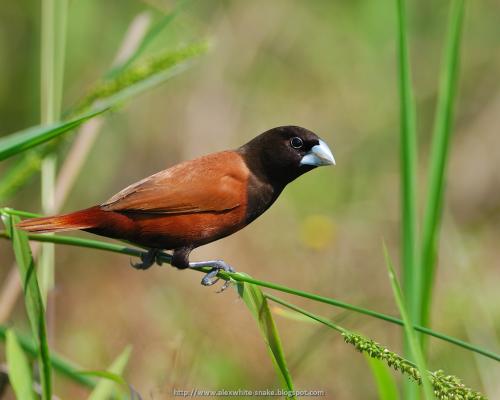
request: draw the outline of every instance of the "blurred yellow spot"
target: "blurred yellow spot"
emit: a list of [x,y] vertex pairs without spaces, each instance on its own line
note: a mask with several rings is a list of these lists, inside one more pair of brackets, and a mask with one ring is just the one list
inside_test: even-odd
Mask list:
[[301,235],[303,243],[308,247],[317,250],[322,250],[332,244],[335,239],[335,226],[331,218],[325,215],[315,214],[307,217],[303,220],[301,228]]

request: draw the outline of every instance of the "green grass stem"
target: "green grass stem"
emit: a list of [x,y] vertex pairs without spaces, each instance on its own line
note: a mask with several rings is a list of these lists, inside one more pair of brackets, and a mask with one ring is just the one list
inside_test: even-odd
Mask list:
[[40,378],[42,389],[42,400],[51,400],[52,392],[51,367],[45,318],[45,312],[38,283],[34,262],[26,233],[14,227],[20,220],[20,216],[11,216],[9,226],[11,231],[9,235],[12,239],[12,243],[25,297],[25,304],[33,335],[36,338],[38,350],[37,348],[40,370]]
[[465,0],[452,0],[442,66],[433,138],[431,146],[427,196],[425,206],[422,233],[422,253],[421,264],[422,284],[421,293],[422,301],[419,322],[428,325],[432,296],[432,290],[435,277],[437,251],[445,185],[445,173],[448,157],[450,140],[453,128],[453,121],[458,81],[461,37],[465,8]]
[[[220,272],[219,277],[236,281],[245,282],[287,293],[337,307],[352,311],[398,325],[403,326],[403,321],[395,317],[327,297],[269,282],[255,279],[243,274],[236,273]],[[28,239],[36,241],[49,241],[57,244],[77,246],[112,252],[138,257],[146,253],[146,251],[121,244],[112,243],[89,239],[58,235],[28,234]],[[500,355],[486,349],[471,344],[456,338],[448,336],[430,329],[424,326],[414,325],[414,329],[420,332],[482,355],[500,362]],[[166,263],[170,263],[172,257],[168,254],[164,253],[159,256]],[[0,238],[10,239],[6,231],[0,231]],[[204,272],[208,272],[209,268],[201,268],[200,271]],[[6,212],[6,208],[0,211]]]
[[403,320],[405,334],[411,353],[420,373],[422,384],[424,391],[424,396],[426,400],[433,400],[434,396],[431,384],[426,373],[427,369],[425,360],[420,341],[419,341],[413,326],[412,318],[406,308],[401,289],[398,281],[396,277],[392,262],[384,242],[383,250],[389,277],[395,300]]
[[416,128],[415,105],[411,76],[408,41],[408,25],[406,17],[406,0],[397,0],[398,28],[398,58],[400,109],[400,126],[401,183],[402,237],[403,286],[409,312],[415,318],[418,314],[420,305],[419,296],[418,250],[417,207],[418,198],[417,183],[417,152],[418,148]]
[[423,375],[414,363],[400,356],[374,341],[359,334],[346,329],[321,316],[312,313],[273,295],[265,294],[266,298],[305,316],[306,316],[331,328],[342,334],[345,342],[354,346],[359,351],[372,359],[379,360],[393,369],[402,373],[420,385],[427,379],[432,384],[432,388],[436,396],[440,400],[486,400],[485,396],[478,392],[474,391],[467,387],[456,377],[452,375],[446,375],[440,370],[432,372],[422,368]]
[[[61,115],[62,93],[63,85],[66,24],[67,0],[43,0],[41,10],[41,76],[40,80],[41,86],[41,124],[45,126],[59,121]],[[42,208],[45,213],[50,215],[54,212],[56,171],[57,159],[55,154],[49,154],[42,160],[41,191]],[[42,299],[46,305],[48,293],[54,286],[55,247],[51,244],[47,243],[42,245],[38,272],[40,276],[39,280]]]
[[[408,25],[406,13],[406,0],[396,0],[397,16],[397,44],[399,80],[400,115],[400,167],[401,173],[400,177],[401,195],[401,222],[403,281],[403,289],[407,303],[406,305],[413,320],[418,321],[421,306],[420,289],[420,276],[418,257],[419,252],[418,239],[418,198],[417,181],[418,145],[416,123],[416,111],[411,74],[408,38]],[[415,400],[418,396],[418,388],[405,382],[404,391],[405,398]],[[405,357],[411,357],[411,351],[409,347],[409,339],[405,334],[404,351]]]
[[[282,380],[284,388],[291,392],[295,391],[292,377],[289,370],[282,346],[280,337],[266,298],[261,290],[258,286],[243,282],[238,282],[237,289],[239,295],[252,314],[258,324],[260,330],[278,375]],[[294,399],[297,397],[293,395],[288,397]]]

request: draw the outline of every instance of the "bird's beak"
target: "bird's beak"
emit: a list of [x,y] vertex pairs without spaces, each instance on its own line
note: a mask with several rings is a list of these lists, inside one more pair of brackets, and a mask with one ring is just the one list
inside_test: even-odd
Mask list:
[[319,139],[319,144],[312,147],[310,151],[303,156],[300,162],[301,165],[324,166],[329,165],[336,165],[335,160],[333,155],[330,149],[327,144],[323,141]]

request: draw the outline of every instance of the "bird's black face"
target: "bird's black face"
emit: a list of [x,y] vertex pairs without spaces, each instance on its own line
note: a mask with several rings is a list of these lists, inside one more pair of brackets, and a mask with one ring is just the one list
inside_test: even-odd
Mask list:
[[271,129],[261,134],[245,145],[241,149],[250,165],[258,166],[257,170],[262,171],[268,178],[282,184],[286,184],[292,181],[302,174],[311,170],[319,166],[328,165],[334,165],[335,161],[330,149],[317,135],[307,129],[296,126],[284,126]]

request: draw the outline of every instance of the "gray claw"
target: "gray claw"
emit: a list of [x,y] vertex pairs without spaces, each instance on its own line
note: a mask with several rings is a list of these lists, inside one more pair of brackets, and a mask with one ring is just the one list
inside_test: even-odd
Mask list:
[[[197,268],[209,266],[213,269],[209,272],[202,278],[201,283],[204,286],[212,286],[221,279],[217,277],[218,271],[235,272],[235,270],[228,264],[221,260],[213,260],[215,261],[210,261],[192,262],[188,265],[192,268]],[[228,279],[217,293],[219,293],[225,290],[230,285],[230,281]]]
[[141,254],[140,258],[141,262],[135,263],[131,262],[130,260],[130,264],[133,268],[141,270],[145,270],[151,267],[155,263],[161,266],[162,265],[162,261],[158,258],[158,256],[161,250],[157,249],[150,249],[145,253]]

